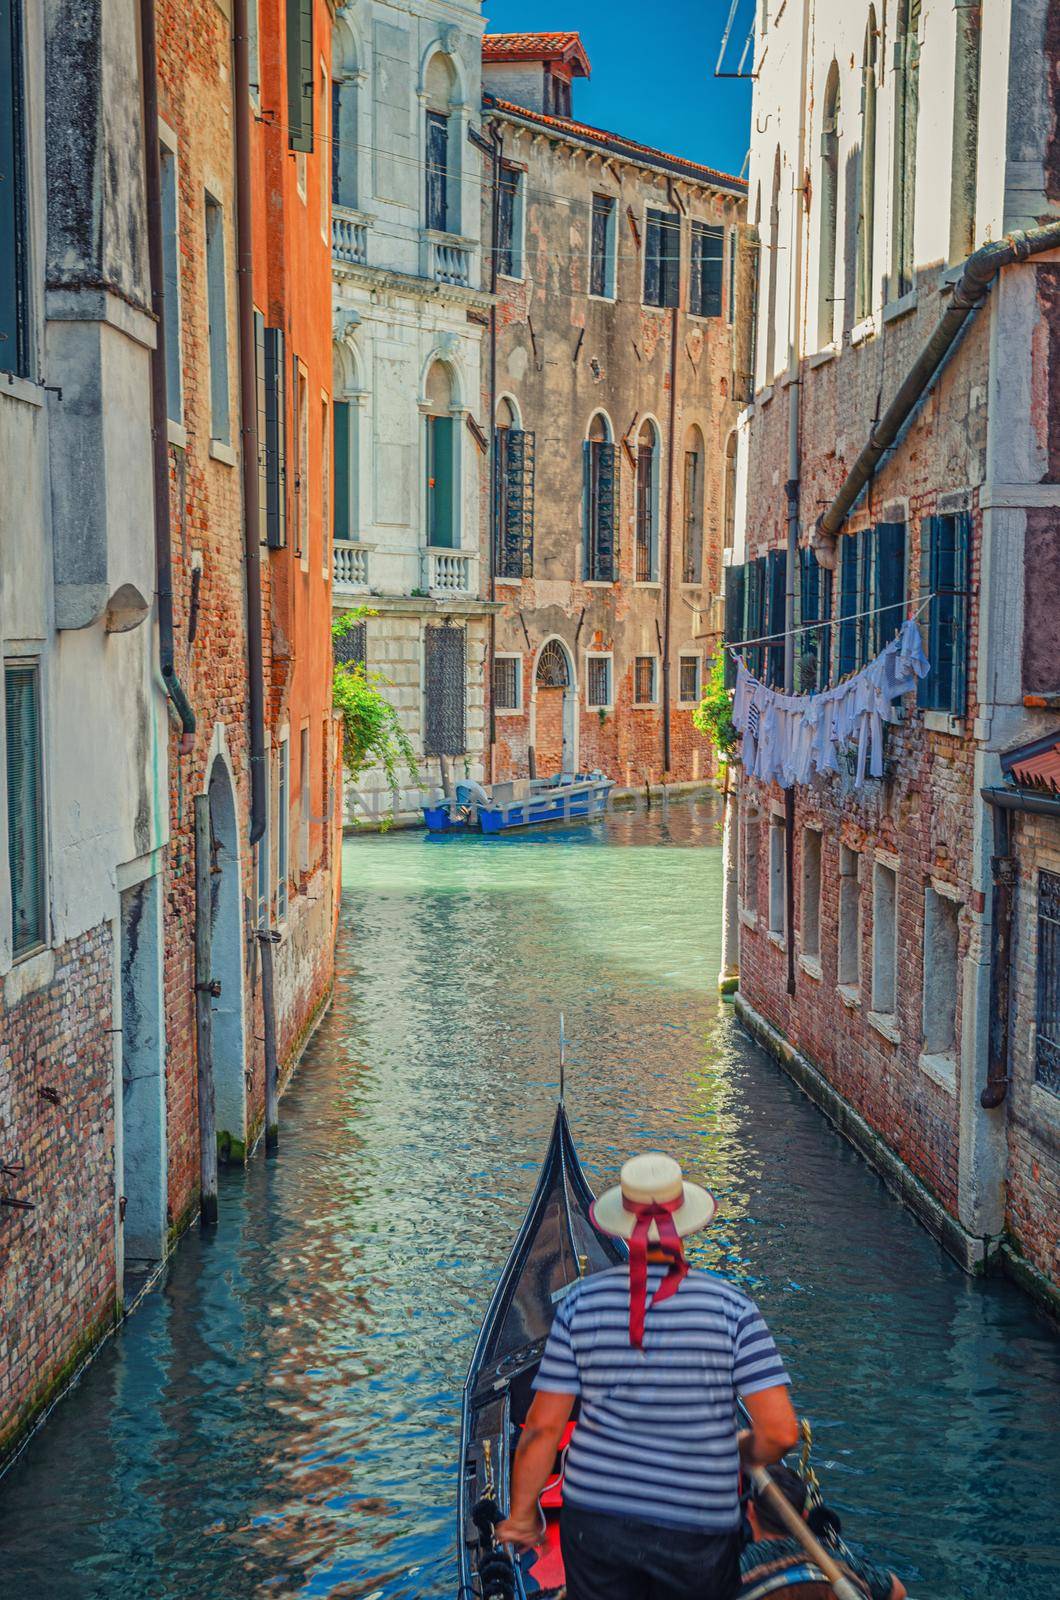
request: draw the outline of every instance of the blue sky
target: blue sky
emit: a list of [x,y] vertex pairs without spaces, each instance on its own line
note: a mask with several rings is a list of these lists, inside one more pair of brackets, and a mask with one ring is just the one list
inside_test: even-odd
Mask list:
[[[731,0],[578,0],[483,0],[489,32],[574,30],[580,33],[593,69],[591,81],[574,81],[574,113],[586,121],[680,155],[739,174],[747,151],[750,109],[750,80],[726,81],[712,76]],[[753,0],[740,0],[729,50],[735,66],[754,11]]]

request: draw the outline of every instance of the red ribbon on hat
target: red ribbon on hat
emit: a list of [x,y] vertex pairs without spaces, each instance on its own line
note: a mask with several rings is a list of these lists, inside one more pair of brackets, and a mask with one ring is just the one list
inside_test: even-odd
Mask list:
[[629,1321],[630,1343],[636,1348],[643,1348],[647,1302],[647,1257],[651,1225],[655,1223],[659,1236],[659,1247],[671,1257],[662,1281],[652,1296],[651,1305],[665,1300],[676,1293],[689,1270],[680,1236],[673,1221],[673,1214],[684,1202],[683,1195],[669,1202],[635,1203],[623,1196],[623,1207],[637,1218],[630,1240],[630,1302]]

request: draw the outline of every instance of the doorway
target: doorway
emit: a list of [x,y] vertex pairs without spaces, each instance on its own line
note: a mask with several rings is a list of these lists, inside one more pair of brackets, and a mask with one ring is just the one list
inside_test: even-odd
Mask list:
[[540,777],[575,773],[577,760],[576,741],[577,704],[573,670],[569,654],[561,639],[553,638],[546,641],[539,655],[535,675],[534,743],[537,771]]
[[122,1226],[126,1303],[165,1252],[167,1218],[165,1066],[160,876],[154,875],[120,893],[121,1127],[119,1189]]
[[225,763],[218,757],[212,767],[208,790],[211,832],[211,897],[212,977],[220,986],[211,1003],[213,1026],[213,1067],[218,1154],[221,1161],[242,1164],[247,1154],[244,1013],[244,996],[242,895],[236,810],[231,778]]

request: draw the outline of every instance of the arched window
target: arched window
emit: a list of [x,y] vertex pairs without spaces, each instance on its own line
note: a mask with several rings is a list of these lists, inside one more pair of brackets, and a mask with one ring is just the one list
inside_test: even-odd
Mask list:
[[725,549],[731,550],[735,543],[737,443],[736,429],[732,429],[729,434],[726,442],[725,463],[723,544]]
[[919,29],[922,0],[899,0],[896,31],[894,80],[895,86],[894,187],[891,279],[889,297],[895,300],[914,287],[914,249],[915,187],[919,90]]
[[428,546],[440,548],[457,548],[459,544],[459,506],[458,437],[453,414],[453,391],[450,373],[442,362],[437,361],[430,367],[426,387],[426,525]]
[[617,577],[617,485],[618,467],[617,454],[608,420],[602,413],[596,413],[592,419],[583,446],[584,576],[587,581],[613,583]]
[[637,582],[654,582],[658,580],[658,526],[659,444],[658,432],[650,419],[645,419],[638,434],[636,500],[635,578]]
[[837,63],[833,60],[827,77],[824,97],[821,148],[819,251],[817,341],[819,349],[828,346],[834,337],[837,239],[839,159],[839,140],[838,121],[840,106],[839,73]]
[[494,570],[498,577],[512,579],[530,578],[533,574],[533,558],[535,435],[521,428],[518,411],[510,399],[502,397],[498,404],[495,424],[493,466],[494,470],[493,486]]
[[331,125],[332,135],[331,164],[331,195],[333,205],[356,210],[360,201],[357,168],[359,142],[357,62],[354,42],[348,27],[343,22],[335,28],[335,60],[332,84]]
[[551,639],[546,642],[541,651],[536,668],[536,682],[538,686],[546,688],[567,688],[571,682],[567,654],[558,640]]
[[683,480],[683,540],[682,583],[699,585],[702,581],[703,529],[703,479],[705,458],[702,432],[695,424],[687,430],[685,442]]
[[450,140],[450,116],[456,80],[453,68],[447,57],[440,52],[432,57],[425,75],[426,114],[425,146],[425,224],[428,229],[442,232],[457,231],[459,212],[457,183],[459,176],[459,139]]
[[855,303],[854,318],[858,323],[870,315],[873,309],[873,260],[874,238],[876,113],[876,88],[878,33],[875,8],[869,7],[863,53],[860,116],[860,148],[858,160],[858,211],[856,237]]
[[775,373],[777,290],[779,263],[779,244],[781,157],[779,145],[775,153],[769,220],[769,276],[763,384],[771,383]]

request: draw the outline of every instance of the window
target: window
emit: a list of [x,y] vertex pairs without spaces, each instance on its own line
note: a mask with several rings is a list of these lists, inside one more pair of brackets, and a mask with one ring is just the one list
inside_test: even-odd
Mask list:
[[1038,873],[1035,1074],[1037,1082],[1055,1094],[1060,1094],[1060,875],[1041,869]]
[[818,298],[818,347],[823,348],[832,342],[835,330],[836,268],[838,228],[839,136],[840,93],[838,66],[833,59],[827,78],[825,90],[821,145]]
[[256,882],[257,926],[262,929],[267,929],[270,923],[271,905],[271,830],[269,785],[266,785],[266,806],[265,831],[255,847],[256,855]]
[[299,804],[299,868],[302,875],[308,874],[309,866],[311,796],[310,783],[310,729],[307,723],[300,731]]
[[210,377],[211,438],[225,444],[230,443],[229,385],[225,253],[223,208],[208,192],[205,197],[205,219],[209,361]]
[[266,524],[267,543],[271,548],[283,548],[286,543],[286,366],[284,333],[282,329],[265,327],[263,333],[265,403],[264,460]]
[[693,221],[691,228],[691,265],[689,310],[691,314],[703,317],[721,317],[723,310],[723,288],[725,228]]
[[571,117],[571,81],[545,66],[545,110],[547,114],[567,119]]
[[652,422],[646,418],[640,429],[637,448],[635,577],[637,582],[653,582],[658,580],[658,434]]
[[744,856],[743,901],[746,910],[753,915],[757,914],[758,892],[758,874],[760,827],[759,816],[748,810],[744,814],[742,831]]
[[775,935],[784,935],[786,923],[786,896],[785,892],[786,876],[785,862],[786,852],[786,831],[783,818],[771,815],[769,831],[769,871],[768,930]]
[[278,745],[277,862],[277,885],[276,892],[277,920],[282,923],[286,920],[288,908],[288,879],[289,863],[288,859],[289,819],[289,740],[286,734]]
[[785,550],[772,550],[767,554],[762,581],[764,585],[762,619],[758,634],[767,636],[772,642],[764,647],[764,681],[775,688],[782,688],[784,683],[785,636],[787,613],[787,559]]
[[839,985],[856,990],[860,982],[860,903],[859,854],[841,843],[839,855],[839,915],[837,981]]
[[893,1015],[896,1009],[897,898],[897,875],[894,869],[878,861],[874,864],[873,885],[872,997],[872,1011],[884,1015]]
[[682,581],[687,584],[701,585],[703,576],[702,565],[703,546],[702,527],[703,497],[703,471],[704,453],[702,436],[697,426],[688,429],[684,458],[683,485],[683,534]]
[[38,663],[13,661],[5,664],[6,764],[9,869],[10,873],[12,954],[17,958],[43,944],[46,938],[45,851],[41,724],[40,676]]
[[160,140],[159,149],[161,188],[161,208],[163,271],[163,327],[166,379],[167,415],[172,422],[179,424],[183,421],[179,261],[179,202],[176,152]]
[[327,397],[321,397],[321,523],[322,567],[325,578],[330,574],[330,552],[329,545],[332,524],[331,501],[331,463],[332,431],[330,426],[329,403]]
[[335,399],[333,406],[334,424],[334,539],[342,541],[356,538],[358,530],[357,503],[357,405],[348,401]]
[[727,437],[725,452],[725,470],[723,518],[723,547],[727,550],[734,549],[735,540],[736,506],[737,444],[736,430],[732,429]]
[[523,188],[524,176],[521,170],[503,162],[500,171],[498,206],[498,248],[497,269],[500,274],[512,278],[521,278],[523,274],[522,245],[523,221]]
[[729,231],[728,274],[727,322],[730,326],[735,323],[736,295],[737,229],[733,227]]
[[331,183],[330,166],[327,154],[333,143],[331,136],[330,117],[332,101],[328,89],[328,79],[325,69],[321,65],[320,82],[320,111],[322,126],[321,134],[322,152],[319,163],[320,203],[320,224],[321,234],[326,242],[329,238],[330,217],[329,208]]
[[679,658],[679,699],[684,704],[698,704],[701,698],[700,685],[701,660],[699,656],[683,655]]
[[[797,622],[799,630],[795,638],[795,692],[808,693],[825,688],[830,681],[833,572],[821,567],[813,550],[807,547],[800,549],[797,572]],[[823,627],[808,626],[815,623],[826,623]]]
[[533,572],[535,434],[514,426],[515,418],[510,403],[502,401],[495,432],[494,449],[494,526],[496,531],[495,572],[498,577],[514,579],[530,578]]
[[959,946],[959,904],[928,885],[925,890],[924,954],[923,969],[923,1053],[932,1056],[955,1056],[957,1003],[959,984],[958,950]]
[[334,76],[332,80],[330,122],[332,139],[330,157],[331,201],[333,205],[354,209],[358,206],[357,159],[360,131],[358,125],[358,103],[357,62],[352,49],[352,36],[349,31],[336,29],[334,39],[338,54],[333,64]]
[[332,651],[333,659],[336,664],[359,666],[362,670],[366,668],[366,622],[361,620],[354,623],[344,632],[334,637]]
[[296,503],[295,528],[295,553],[305,566],[308,561],[309,496],[307,376],[298,356],[292,356],[292,374],[295,398],[295,431],[297,455],[294,488]]
[[870,6],[863,49],[860,118],[860,147],[857,166],[858,206],[855,253],[855,321],[860,322],[871,314],[873,309],[873,252],[874,248],[877,40],[878,34],[875,9]]
[[918,684],[918,704],[921,708],[946,711],[955,716],[966,715],[971,518],[967,512],[954,515],[929,517],[921,523],[921,601],[927,603],[923,614],[926,651],[931,669]]
[[949,262],[960,261],[974,250],[978,153],[981,39],[982,22],[976,6],[968,5],[955,7],[956,37],[952,148]]
[[822,835],[820,829],[804,828],[802,833],[800,930],[801,934],[801,955],[815,962],[820,960],[820,923],[822,880]]
[[588,437],[583,446],[585,541],[584,575],[587,581],[613,583],[617,576],[617,454],[605,419],[598,413],[591,421]]
[[444,626],[426,626],[424,634],[425,670],[425,721],[424,754],[428,756],[454,756],[463,754],[466,748],[466,637],[464,627]]
[[0,0],[0,370],[27,377],[30,370],[27,253],[29,240],[25,148],[22,17],[21,0]]
[[762,381],[766,385],[771,383],[775,374],[779,260],[780,194],[781,182],[781,153],[778,145],[775,154],[769,222],[769,276],[767,298],[767,315],[765,335],[765,354]]
[[448,116],[444,113],[429,110],[427,114],[426,183],[426,228],[444,233],[448,228]]
[[919,29],[922,0],[899,0],[896,31],[893,78],[895,86],[894,187],[890,299],[899,298],[914,287],[915,174],[916,170],[919,93]]
[[497,654],[494,659],[493,681],[494,709],[500,712],[521,711],[522,665],[520,656]]
[[286,0],[287,123],[289,149],[305,153],[313,151],[314,92],[313,0]]
[[653,656],[636,656],[634,664],[634,704],[641,706],[655,705],[657,698],[656,680],[657,676],[657,659]]
[[616,292],[616,203],[613,196],[594,194],[592,201],[589,292],[592,296],[613,299]]
[[455,549],[459,544],[457,516],[457,475],[455,470],[457,439],[452,414],[452,386],[447,368],[440,362],[434,362],[427,379],[426,453],[426,521],[428,546]]
[[610,709],[613,703],[612,686],[612,657],[608,655],[586,655],[586,708],[599,710]]
[[645,239],[644,300],[645,305],[661,307],[675,307],[679,305],[680,270],[680,218],[677,213],[648,209]]

